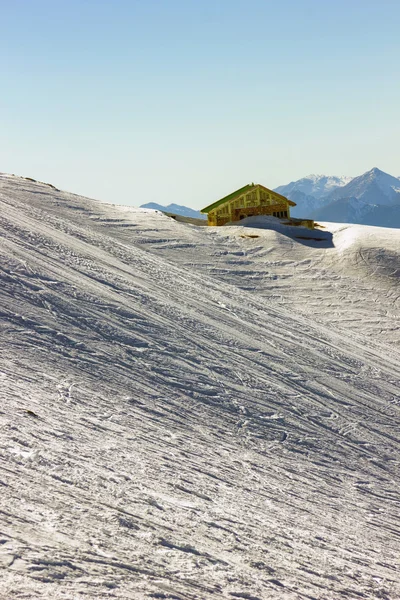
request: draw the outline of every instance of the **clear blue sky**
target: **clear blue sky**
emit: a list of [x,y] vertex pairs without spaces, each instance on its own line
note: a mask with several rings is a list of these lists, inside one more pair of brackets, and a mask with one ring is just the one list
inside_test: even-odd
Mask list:
[[400,177],[400,0],[115,0],[0,0],[1,17],[0,170],[50,182],[64,189],[111,202],[136,205],[153,200],[165,204],[175,202],[199,208],[253,180],[272,188],[312,173],[359,175],[375,166]]

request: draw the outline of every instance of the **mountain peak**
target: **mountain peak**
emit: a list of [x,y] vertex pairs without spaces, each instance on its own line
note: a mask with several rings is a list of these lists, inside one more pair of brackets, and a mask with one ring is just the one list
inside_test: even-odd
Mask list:
[[[372,220],[366,221],[367,217],[375,219],[378,224],[396,226],[398,219],[396,211],[400,212],[400,182],[398,178],[386,173],[377,167],[374,167],[368,171],[354,178],[312,174],[297,181],[293,181],[287,185],[276,188],[278,192],[286,196],[297,204],[291,212],[292,216],[299,217],[312,217],[321,220],[335,221],[337,217],[341,222],[352,222],[374,224]],[[379,213],[379,206],[393,207],[389,211],[392,216],[389,221]],[[373,206],[375,211],[373,215],[368,216]],[[356,200],[357,210],[355,210],[354,200]],[[347,212],[351,207],[352,213]]]
[[379,186],[382,191],[391,195],[391,190],[395,189],[398,188],[398,179],[395,177],[383,171],[376,167],[374,167],[369,171],[355,178],[351,183],[356,182],[375,182]]
[[[400,209],[400,181],[396,178],[376,167],[355,178],[344,187],[336,189],[326,198],[327,204],[325,208],[310,215],[321,220],[339,220],[343,222],[354,222],[368,224],[377,224],[394,227],[398,221]],[[391,219],[387,218],[390,213]]]
[[366,172],[365,175],[371,174],[377,176],[375,175],[379,175],[384,174],[382,175],[386,175],[388,174],[376,167],[373,167],[370,171]]

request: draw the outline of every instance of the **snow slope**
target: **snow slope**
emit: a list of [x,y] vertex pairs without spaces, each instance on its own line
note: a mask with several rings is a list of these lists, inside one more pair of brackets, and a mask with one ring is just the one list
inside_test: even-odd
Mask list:
[[269,220],[247,220],[242,227],[208,228],[181,224],[153,211],[103,204],[19,178],[0,177],[1,276],[1,311],[0,422],[1,598],[139,598],[218,599],[399,598],[399,512],[399,255],[398,232],[358,226],[329,225],[317,239],[308,240],[304,230],[282,230]]
[[140,208],[148,208],[158,210],[164,212],[175,214],[192,218],[202,219],[206,219],[207,216],[198,211],[185,206],[176,204],[163,205],[153,202],[141,205]]

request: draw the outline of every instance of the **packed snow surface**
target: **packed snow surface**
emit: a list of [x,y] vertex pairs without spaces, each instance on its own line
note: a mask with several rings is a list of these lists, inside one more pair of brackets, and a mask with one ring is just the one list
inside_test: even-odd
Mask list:
[[209,228],[183,224],[155,211],[103,204],[18,177],[0,177],[1,272],[0,470],[0,599],[149,598],[192,599],[396,599],[400,598],[399,443],[399,298],[400,254],[398,230],[327,223],[315,233],[301,228],[285,228],[272,219],[249,219],[240,226]]

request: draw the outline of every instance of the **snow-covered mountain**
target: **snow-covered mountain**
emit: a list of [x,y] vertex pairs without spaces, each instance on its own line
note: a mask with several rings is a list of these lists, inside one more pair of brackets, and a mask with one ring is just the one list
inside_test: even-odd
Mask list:
[[337,222],[356,223],[379,226],[400,228],[400,183],[398,179],[376,168],[375,168],[356,178],[345,186],[332,192],[324,199],[325,204],[310,214],[314,218],[324,220],[333,220]]
[[165,206],[152,202],[144,204],[139,207],[142,208],[146,208],[158,210],[164,212],[175,214],[182,216],[193,218],[197,218],[206,219],[208,215],[205,215],[200,212],[190,208],[183,205],[174,204],[174,203]]
[[330,202],[342,198],[356,198],[368,204],[379,205],[400,205],[400,182],[397,178],[385,173],[377,168],[374,168],[360,176],[353,179],[346,185],[338,189],[334,189],[325,199]]
[[274,190],[282,194],[292,200],[298,205],[290,210],[293,217],[304,217],[309,215],[315,210],[321,207],[324,202],[323,198],[336,189],[345,186],[353,178],[343,176],[343,177],[319,175],[310,175],[299,180],[290,183],[286,185],[280,186]]
[[283,195],[292,199],[290,195],[295,192],[300,192],[306,196],[312,196],[313,198],[320,199],[330,193],[335,189],[344,186],[349,183],[352,179],[351,177],[342,176],[342,177],[335,176],[317,175],[313,174],[285,185],[279,186],[274,190]]
[[339,222],[354,223],[391,227],[400,227],[400,185],[399,179],[375,168],[354,179],[318,176],[311,176],[276,189],[281,193],[298,204],[291,210],[291,214],[296,217],[308,217],[316,219]]
[[400,441],[398,427],[400,413],[399,248],[397,230],[331,224],[316,232],[274,225],[274,219],[250,218],[240,226],[215,228],[188,226],[153,210],[104,204],[17,177],[0,176],[0,599],[124,599],[166,598],[187,600],[344,598],[391,599],[400,598],[399,474]]

